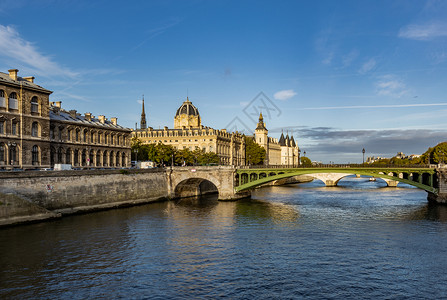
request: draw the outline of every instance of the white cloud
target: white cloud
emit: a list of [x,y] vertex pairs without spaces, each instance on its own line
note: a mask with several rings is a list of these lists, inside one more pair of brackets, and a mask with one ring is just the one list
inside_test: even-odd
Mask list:
[[283,90],[279,91],[274,94],[274,98],[278,100],[286,100],[291,98],[297,94],[294,90],[290,89],[288,90]]
[[359,73],[363,74],[367,73],[375,68],[376,64],[376,60],[373,58],[371,58],[363,64],[359,71]]
[[404,95],[408,92],[407,88],[404,82],[398,78],[392,75],[385,75],[378,81],[376,85],[377,87],[377,91],[378,95],[385,96],[398,97],[398,98]]
[[22,64],[30,69],[37,74],[45,76],[54,75],[71,77],[72,78],[76,77],[79,74],[61,66],[55,62],[48,56],[41,54],[33,44],[23,39],[13,27],[0,25],[0,56],[8,59],[11,63],[18,64]]
[[447,37],[447,22],[430,22],[432,23],[420,24],[414,24],[406,26],[400,29],[398,36],[401,38],[404,38],[418,40],[429,40],[440,37]]

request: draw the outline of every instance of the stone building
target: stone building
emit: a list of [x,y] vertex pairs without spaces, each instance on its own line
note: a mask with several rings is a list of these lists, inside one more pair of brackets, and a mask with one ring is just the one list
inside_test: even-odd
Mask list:
[[280,165],[293,167],[295,166],[299,166],[299,157],[300,151],[293,137],[289,138],[288,133],[285,138],[282,132],[279,142],[277,139],[268,136],[268,131],[265,125],[262,113],[260,113],[259,120],[253,137],[256,143],[261,146],[266,150],[266,160],[265,164],[270,165]]
[[[68,112],[61,109],[60,102],[50,106],[49,97],[52,92],[34,83],[34,77],[18,77],[18,69],[10,69],[9,74],[0,72],[0,169],[11,169],[16,168],[27,169],[46,168],[51,167],[56,163],[71,163],[75,166],[93,166],[92,164],[103,167],[116,166],[130,166],[130,130],[116,124],[116,119],[106,120],[104,116],[100,116],[96,120],[90,113],[82,117],[74,111]],[[101,157],[98,161],[98,153]]]
[[201,124],[201,118],[198,110],[187,98],[177,110],[174,119],[174,128],[154,129],[152,127],[144,128],[143,120],[147,121],[143,118],[144,108],[143,102],[143,111],[141,120],[140,129],[133,130],[133,135],[141,140],[143,144],[154,144],[161,143],[172,146],[178,150],[187,149],[192,151],[198,148],[206,152],[215,152],[219,157],[221,165],[245,165],[245,143],[244,136],[238,133],[228,133],[225,129],[219,130],[208,127]]
[[117,124],[117,118],[106,119],[104,115],[94,116],[90,113],[80,114],[75,110],[67,111],[61,108],[61,102],[52,102],[50,106],[50,128],[49,132],[50,148],[50,165],[57,163],[70,164],[76,167],[126,167],[130,166],[131,153],[130,146],[130,142],[131,130],[123,127]]

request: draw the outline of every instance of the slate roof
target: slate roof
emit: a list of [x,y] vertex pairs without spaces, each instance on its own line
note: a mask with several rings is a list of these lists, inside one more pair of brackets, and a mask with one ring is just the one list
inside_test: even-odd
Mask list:
[[18,77],[17,80],[13,80],[9,75],[9,74],[2,72],[0,72],[0,83],[15,85],[19,88],[21,84],[24,88],[29,88],[38,90],[45,93],[50,94],[53,92],[51,91],[46,89],[34,83],[28,81],[21,77]]
[[54,108],[51,108],[49,114],[50,120],[59,121],[71,122],[75,123],[79,123],[83,125],[88,125],[92,126],[101,127],[105,129],[113,129],[126,130],[130,131],[130,129],[119,125],[115,125],[109,120],[105,120],[104,123],[100,122],[98,118],[92,118],[89,122],[83,115],[77,114],[75,118],[67,111],[60,109],[59,113],[56,112]]

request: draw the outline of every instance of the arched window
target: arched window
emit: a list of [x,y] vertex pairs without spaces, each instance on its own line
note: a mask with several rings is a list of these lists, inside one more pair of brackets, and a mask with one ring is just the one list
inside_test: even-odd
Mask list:
[[55,139],[55,135],[54,130],[55,130],[54,126],[50,126],[50,139],[54,140]]
[[85,166],[87,161],[87,155],[86,150],[82,150],[82,155],[81,160],[82,166]]
[[67,164],[71,164],[71,150],[69,147],[66,151],[65,158],[65,163]]
[[32,164],[34,165],[38,165],[39,163],[39,150],[37,145],[34,145],[32,148]]
[[98,133],[97,138],[97,143],[100,144],[101,142],[101,133]]
[[104,151],[103,154],[103,166],[108,166],[108,162],[107,164],[108,159],[106,158],[108,158],[107,151]]
[[13,120],[11,126],[12,126],[11,129],[11,134],[14,135],[18,135],[18,122],[15,120]]
[[111,167],[114,166],[113,160],[114,156],[114,154],[112,150],[110,153],[110,159],[109,164]]
[[122,153],[122,157],[121,166],[124,167],[126,166],[125,153]]
[[0,107],[6,108],[5,94],[4,90],[0,90]]
[[58,163],[62,163],[62,149],[60,146],[57,151],[57,161]]
[[5,123],[4,119],[0,118],[0,134],[5,134]]
[[18,105],[17,94],[14,92],[12,92],[9,96],[9,109],[13,109],[17,110],[18,109]]
[[79,129],[77,129],[75,135],[75,141],[78,142],[79,141],[79,137],[80,133]]
[[5,146],[3,143],[1,144],[0,145],[0,165],[5,165],[6,163]]
[[[33,122],[32,125],[31,135],[34,137],[37,137],[38,135],[38,124],[37,122]],[[50,128],[50,134],[51,136],[51,132],[52,132]],[[52,135],[51,138],[53,138]]]
[[100,162],[101,154],[99,150],[96,152],[96,166],[100,166]]
[[90,150],[89,155],[88,162],[88,166],[93,166],[93,162],[94,156],[93,150]]
[[36,113],[40,112],[39,111],[39,106],[38,99],[35,95],[33,98],[32,96],[31,103],[31,112]]
[[90,137],[90,142],[93,143],[94,143],[94,133],[92,130]]
[[87,129],[85,129],[83,133],[83,142],[86,143],[87,141]]
[[74,165],[77,166],[79,165],[79,150],[75,150],[74,153]]
[[50,163],[52,167],[55,163],[56,155],[56,149],[54,147],[50,147]]
[[116,166],[119,167],[120,165],[120,154],[118,151],[116,154]]
[[10,161],[11,165],[13,165],[17,163],[17,147],[15,143],[9,146],[9,153]]
[[63,127],[59,127],[58,130],[59,128],[58,133],[58,137],[59,141],[62,141],[62,137]]

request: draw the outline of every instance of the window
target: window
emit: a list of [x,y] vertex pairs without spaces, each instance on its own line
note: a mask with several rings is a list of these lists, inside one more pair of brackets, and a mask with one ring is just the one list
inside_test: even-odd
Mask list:
[[63,127],[59,127],[58,136],[58,138],[61,142],[62,138],[62,135]]
[[62,163],[62,149],[63,148],[59,147],[57,153],[57,161],[58,163]]
[[0,107],[4,107],[4,108],[6,107],[5,94],[3,90],[0,90]]
[[18,109],[18,105],[17,94],[14,92],[10,94],[9,99],[9,109],[13,109],[17,110]]
[[101,143],[101,135],[102,134],[98,133],[97,140],[98,143]]
[[2,144],[0,144],[0,164],[4,164],[6,159],[5,154],[5,146]]
[[76,135],[75,133],[76,137],[75,135],[75,141],[79,141],[79,130],[76,130]]
[[96,156],[96,166],[100,166],[100,151],[97,151]]
[[[37,122],[33,122],[32,125],[32,129],[31,134],[33,137],[37,137],[38,135],[38,124]],[[50,135],[52,139],[53,137],[53,131],[54,130],[50,129]]]
[[[54,127],[52,125],[50,128],[50,139],[54,139],[55,137],[54,131]],[[34,134],[33,136],[35,136]]]
[[5,122],[2,120],[0,120],[0,134],[4,134],[5,132],[5,125],[4,127]]
[[16,145],[11,145],[9,149],[10,157],[11,166],[12,165],[13,165],[17,162],[16,158],[17,160],[17,154]]
[[65,158],[65,163],[67,164],[71,164],[71,150],[69,147],[66,151]]
[[72,131],[73,130],[69,129],[67,131],[67,137],[68,141],[70,141],[72,137],[71,138],[72,132]]
[[91,137],[90,140],[92,144],[94,141],[94,132],[91,132]]
[[36,96],[34,96],[33,98],[32,96],[31,103],[31,112],[38,113],[39,111],[39,107],[38,100]]
[[11,133],[12,135],[16,135],[18,134],[17,131],[18,133],[17,128],[17,124],[18,124],[17,122],[13,122],[12,124],[12,128]]
[[38,150],[38,146],[34,145],[32,148],[32,163],[33,165],[37,165],[38,163],[38,158],[39,154]]
[[84,130],[83,139],[84,144],[86,141],[87,143],[87,130]]

